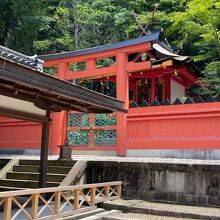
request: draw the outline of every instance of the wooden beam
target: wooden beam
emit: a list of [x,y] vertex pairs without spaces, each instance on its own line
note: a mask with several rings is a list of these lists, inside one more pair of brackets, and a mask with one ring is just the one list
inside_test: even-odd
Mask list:
[[65,76],[66,81],[67,80],[76,79],[92,77],[103,77],[108,75],[109,74],[116,74],[116,65],[113,66],[101,68],[98,68],[90,69],[82,71],[75,72],[73,71],[68,71]]
[[134,72],[139,71],[146,70],[151,68],[151,63],[150,61],[146,61],[144,62],[140,62],[136,63],[132,62],[128,62],[127,65],[126,70],[129,72]]
[[45,61],[44,66],[45,67],[52,67],[57,65],[62,62],[70,63],[79,62],[84,62],[88,60],[89,59],[96,59],[109,57],[116,56],[117,53],[122,52],[127,54],[132,53],[142,52],[147,51],[152,49],[151,47],[151,43],[149,42],[145,42],[139,44],[116,49],[99,52],[88,54],[72,57],[57,59]]
[[13,110],[5,108],[0,108],[0,115],[2,116],[15,118],[17,119],[30,121],[39,123],[46,122],[48,119],[46,117],[33,114],[31,114],[15,110]]
[[[73,71],[68,71],[66,74],[65,78],[66,80],[79,79],[86,78],[101,77],[99,78],[105,77],[109,75],[116,75],[117,68],[117,65],[101,68],[90,69],[82,71],[75,72]],[[132,62],[128,62],[126,65],[126,71],[129,72],[134,72],[139,71],[146,70],[151,68],[151,62],[149,61],[145,61],[147,62],[140,62],[136,63]]]
[[60,184],[59,186],[67,186],[71,185],[72,182],[76,181],[76,179],[80,177],[82,175],[85,170],[87,165],[87,161],[77,161],[75,165],[74,165],[66,176]]

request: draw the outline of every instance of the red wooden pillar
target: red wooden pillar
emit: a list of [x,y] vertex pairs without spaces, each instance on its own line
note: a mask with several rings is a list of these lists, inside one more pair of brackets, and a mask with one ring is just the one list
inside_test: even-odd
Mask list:
[[[91,58],[87,60],[86,65],[86,69],[89,70],[94,70],[96,67],[96,60],[95,58]],[[90,130],[89,131],[89,145],[90,147],[94,147],[94,130],[92,129]],[[90,113],[90,126],[91,128],[94,127],[95,121],[95,114]]]
[[[127,57],[126,53],[121,52],[116,55],[117,62],[116,83],[116,87],[117,99],[121,100],[121,101],[125,102],[124,107],[126,109],[128,109],[129,105],[129,88],[128,83],[129,85],[129,79],[127,71],[126,72]],[[128,143],[127,136],[127,115],[128,114],[124,113],[117,112],[116,117],[117,115],[117,144],[116,148],[117,152],[117,156],[126,156],[127,144]]]
[[[67,130],[67,112],[60,112],[58,113],[52,113],[51,115],[52,121],[50,137],[51,142],[50,143],[50,153],[53,154],[59,154],[59,149],[57,146],[64,144],[65,138],[66,140]],[[59,79],[65,79],[65,73],[67,72],[68,68],[68,64],[66,63],[59,63],[58,67],[58,71],[57,76]]]
[[171,92],[171,78],[166,78],[165,83],[165,99],[166,97],[169,101],[171,97],[170,98]]
[[89,69],[87,70],[91,69],[95,69],[96,67],[96,60],[93,58],[89,59],[88,59],[86,63],[86,69]]
[[155,100],[156,96],[156,78],[151,78],[151,102],[153,102]]

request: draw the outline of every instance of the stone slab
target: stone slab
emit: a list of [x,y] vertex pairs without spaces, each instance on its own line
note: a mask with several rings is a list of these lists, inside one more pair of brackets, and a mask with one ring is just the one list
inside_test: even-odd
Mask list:
[[149,202],[145,201],[139,201],[139,202],[135,204],[135,202],[133,203],[129,200],[116,200],[114,201],[106,202],[103,204],[103,208],[108,209],[113,209],[126,210],[129,212],[147,214],[165,216],[169,216],[181,218],[193,218],[197,219],[216,220],[220,220],[220,208],[202,207],[194,206],[178,205],[162,203]]

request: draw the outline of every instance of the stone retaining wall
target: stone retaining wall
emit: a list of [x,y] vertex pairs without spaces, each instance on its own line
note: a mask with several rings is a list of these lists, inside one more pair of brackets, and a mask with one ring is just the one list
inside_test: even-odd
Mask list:
[[123,194],[124,197],[154,201],[163,201],[184,204],[210,206],[220,206],[220,165],[214,165],[182,164],[164,163],[120,162],[100,161],[98,162],[92,161],[88,163],[87,174],[87,183],[92,183],[114,181],[124,181]]

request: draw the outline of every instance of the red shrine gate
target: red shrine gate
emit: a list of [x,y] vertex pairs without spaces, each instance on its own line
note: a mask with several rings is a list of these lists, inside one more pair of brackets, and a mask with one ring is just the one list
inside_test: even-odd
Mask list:
[[[208,104],[197,98],[193,101],[184,97],[188,88],[197,81],[198,76],[194,71],[188,60],[188,57],[177,55],[163,40],[162,33],[156,32],[142,37],[122,42],[76,51],[40,56],[45,62],[45,68],[56,70],[55,77],[85,86],[86,82],[88,88],[95,90],[112,96],[124,102],[124,108],[129,110],[128,114],[120,113],[116,113],[111,115],[103,114],[86,114],[71,112],[68,115],[64,113],[53,113],[53,122],[52,127],[53,137],[50,141],[52,154],[58,153],[58,145],[64,144],[66,138],[70,146],[77,150],[93,150],[116,151],[118,156],[130,155],[138,150],[161,149],[218,149],[220,141],[219,131],[220,129],[220,103],[207,99]],[[107,87],[113,86],[111,90]],[[91,82],[89,87],[87,82]]]

